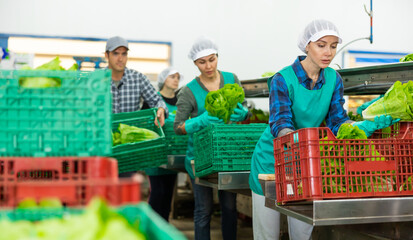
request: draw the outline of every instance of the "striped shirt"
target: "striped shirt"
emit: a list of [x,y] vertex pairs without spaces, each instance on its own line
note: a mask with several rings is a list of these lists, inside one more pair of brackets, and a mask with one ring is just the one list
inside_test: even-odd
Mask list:
[[162,99],[157,93],[153,85],[151,84],[149,79],[143,74],[135,70],[131,69],[125,68],[123,76],[117,87],[113,79],[111,83],[112,103],[112,113],[130,112],[137,111],[141,109],[141,98],[152,108],[164,108],[167,116],[168,110],[165,104]]
[[[270,102],[270,117],[269,121],[271,128],[272,135],[275,137],[281,136],[295,130],[293,124],[291,107],[292,103],[289,97],[288,87],[284,78],[280,73],[276,73],[271,81]],[[343,97],[344,88],[341,76],[337,72],[337,81],[331,101],[329,111],[325,119],[327,125],[332,131],[336,135],[340,126],[346,122],[351,122],[343,106],[345,101]],[[310,79],[304,70],[300,62],[305,59],[306,56],[299,56],[292,65],[292,67],[298,79],[299,83],[307,89],[311,90],[312,79]],[[321,89],[321,87],[325,84],[324,69],[321,69],[318,80],[316,82],[313,90]]]

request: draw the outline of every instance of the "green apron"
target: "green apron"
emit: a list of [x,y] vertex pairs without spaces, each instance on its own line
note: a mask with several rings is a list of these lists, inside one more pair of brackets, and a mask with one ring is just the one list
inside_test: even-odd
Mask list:
[[166,118],[165,121],[166,122],[174,122],[176,113],[177,107],[176,105],[172,105],[165,102],[166,105],[168,109],[169,113],[167,120]]
[[[199,116],[206,111],[205,108],[205,100],[208,93],[208,91],[204,90],[198,83],[196,79],[193,79],[189,84],[188,82],[187,86],[192,92],[195,98],[197,105],[198,110],[197,115],[198,116]],[[185,164],[185,168],[191,178],[194,179],[195,177],[192,169],[191,162],[194,158],[193,135],[194,134],[189,134],[188,141],[188,145],[186,153]],[[235,82],[233,74],[228,72],[223,72],[221,71],[222,74],[224,79],[224,85],[227,84],[232,84]]]
[[[177,174],[177,172],[175,171],[170,170],[162,168],[148,168],[150,169],[145,169],[145,173],[149,176],[153,176],[171,174]],[[177,107],[176,105],[172,105],[165,102],[169,112],[169,115],[167,119],[165,119],[165,122],[173,122],[175,118],[175,114],[171,113],[174,111],[176,111]],[[161,92],[157,92],[159,96],[160,95],[162,97],[160,93]]]
[[[336,84],[336,72],[331,68],[325,68],[324,71],[325,83],[319,90],[309,90],[300,84],[292,66],[288,66],[279,72],[285,80],[287,85],[290,99],[292,103],[291,109],[293,118],[293,122],[295,130],[303,128],[318,127],[322,123],[327,116]],[[258,179],[258,174],[275,174],[275,168],[274,149],[273,142],[274,138],[271,132],[271,128],[267,127],[258,142],[254,151],[251,162],[251,169],[249,179],[250,188],[255,194],[264,195]],[[268,87],[270,90],[270,83],[272,78],[268,78]]]

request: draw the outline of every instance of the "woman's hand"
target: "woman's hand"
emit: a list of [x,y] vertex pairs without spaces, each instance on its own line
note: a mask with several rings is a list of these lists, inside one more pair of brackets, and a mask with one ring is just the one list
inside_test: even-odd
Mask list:
[[234,109],[234,113],[230,115],[230,121],[237,122],[238,122],[242,121],[246,119],[248,113],[248,109],[244,107],[243,106],[241,103],[237,103],[237,107]]

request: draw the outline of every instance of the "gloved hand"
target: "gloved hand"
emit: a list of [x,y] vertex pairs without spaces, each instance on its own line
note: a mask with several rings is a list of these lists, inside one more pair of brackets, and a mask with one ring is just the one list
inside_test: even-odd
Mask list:
[[237,107],[234,109],[234,113],[230,115],[230,121],[237,122],[242,121],[246,119],[248,113],[248,109],[244,107],[243,106],[241,103],[237,103]]
[[369,121],[367,120],[353,123],[353,126],[357,126],[366,133],[367,137],[371,136],[374,132],[374,131],[388,127],[401,120],[399,119],[395,119],[393,120],[391,116],[388,116],[383,115],[379,116],[376,116],[374,120],[375,121]]
[[219,123],[224,123],[224,121],[223,120],[213,116],[208,115],[208,113],[206,110],[204,113],[194,118],[189,119],[186,121],[185,122],[185,131],[190,134],[194,133],[206,127],[210,124]]
[[384,96],[385,95],[380,95],[380,96],[370,101],[363,104],[357,108],[357,114],[362,115],[362,112],[372,104]]

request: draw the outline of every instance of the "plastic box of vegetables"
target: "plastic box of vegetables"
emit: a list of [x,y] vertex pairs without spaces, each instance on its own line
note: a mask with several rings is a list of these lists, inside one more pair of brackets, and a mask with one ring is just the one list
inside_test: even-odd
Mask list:
[[173,122],[168,122],[163,126],[163,130],[165,134],[165,136],[167,147],[167,155],[185,155],[186,153],[188,143],[188,139],[189,135],[176,135],[174,130],[173,127]]
[[[92,72],[45,70],[0,70],[0,156],[102,156],[111,154],[111,103],[110,88],[111,74],[110,70],[99,70]],[[26,84],[30,83],[41,83],[48,80],[52,80],[57,84],[47,85]]]
[[396,125],[389,131],[384,130],[375,133],[374,138],[364,139],[337,139],[329,128],[307,128],[298,130],[290,134],[274,139],[275,175],[277,203],[282,204],[294,201],[308,201],[324,199],[375,197],[406,196],[413,195],[413,128],[408,128],[409,124],[402,123]]
[[268,125],[269,124],[213,124],[194,134],[195,166],[195,175],[198,177],[202,177],[216,172],[227,171],[245,171],[250,170],[251,162],[251,158],[257,142]]
[[60,208],[55,209],[51,208],[4,210],[0,212],[0,229],[4,230],[1,235],[0,239],[58,239],[103,239],[164,240],[185,240],[186,238],[183,234],[153,211],[147,203],[140,203],[136,205],[130,205],[113,209],[98,201],[95,201],[85,209],[71,208]]
[[155,132],[158,136],[156,137],[144,131],[140,134],[136,133],[136,140],[141,140],[136,142],[131,142],[113,146],[111,158],[112,157],[118,160],[119,173],[140,170],[153,167],[157,167],[167,162],[166,153],[167,150],[166,145],[165,136],[162,128],[156,126],[154,122],[156,115],[156,109],[152,108],[152,109],[143,110],[135,112],[132,112],[113,114],[112,119],[112,131],[117,132],[120,124],[124,124],[135,127],[147,129]]

